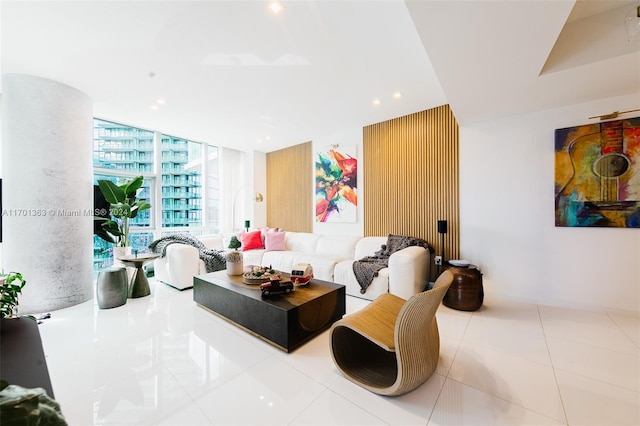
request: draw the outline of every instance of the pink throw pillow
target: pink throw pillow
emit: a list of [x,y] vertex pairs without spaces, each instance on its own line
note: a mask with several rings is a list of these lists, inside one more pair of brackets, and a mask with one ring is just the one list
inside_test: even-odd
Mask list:
[[241,233],[240,238],[242,246],[242,250],[246,251],[254,249],[260,249],[264,248],[261,236],[261,232],[259,230],[246,233]]
[[285,242],[285,232],[267,232],[265,235],[265,249],[268,251],[286,251]]

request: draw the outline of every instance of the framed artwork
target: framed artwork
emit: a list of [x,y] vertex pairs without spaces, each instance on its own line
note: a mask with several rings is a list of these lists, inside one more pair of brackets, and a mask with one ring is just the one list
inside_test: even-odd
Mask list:
[[555,130],[555,224],[559,227],[607,227],[640,228],[640,117],[631,118],[560,129]]
[[315,214],[316,222],[328,222],[355,223],[357,219],[357,145],[342,148],[333,144],[328,150],[317,152],[315,164]]

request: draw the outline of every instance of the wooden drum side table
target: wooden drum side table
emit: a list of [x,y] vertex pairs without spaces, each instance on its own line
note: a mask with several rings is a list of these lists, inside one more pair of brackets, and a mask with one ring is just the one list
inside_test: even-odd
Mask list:
[[465,311],[474,311],[478,309],[482,306],[484,295],[482,279],[482,275],[478,268],[474,265],[463,266],[456,266],[449,264],[444,269],[451,271],[454,276],[453,282],[442,300],[444,305],[453,309]]

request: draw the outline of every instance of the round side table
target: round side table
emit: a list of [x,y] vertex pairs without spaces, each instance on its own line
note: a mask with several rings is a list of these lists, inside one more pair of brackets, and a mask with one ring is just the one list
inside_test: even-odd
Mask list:
[[134,267],[136,268],[135,274],[132,278],[129,286],[128,295],[129,298],[136,298],[150,295],[150,289],[148,280],[143,269],[143,265],[158,258],[160,256],[156,254],[146,254],[137,256],[131,255],[119,257],[118,258],[125,266]]
[[454,277],[453,282],[442,300],[444,305],[453,309],[465,311],[474,311],[478,309],[482,306],[484,295],[482,279],[482,275],[478,268],[474,265],[463,267],[448,264],[445,269],[451,271]]

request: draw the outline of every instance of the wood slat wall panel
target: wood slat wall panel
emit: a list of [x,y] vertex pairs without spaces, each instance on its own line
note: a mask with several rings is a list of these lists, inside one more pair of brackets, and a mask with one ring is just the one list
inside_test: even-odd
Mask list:
[[445,259],[456,259],[459,255],[459,182],[458,166],[459,160],[458,125],[448,105],[439,107],[368,126],[363,129],[363,169],[364,235],[404,234],[426,239],[435,249],[437,255],[441,253],[441,236],[437,231],[437,220],[444,219],[448,221],[448,231],[445,235]]
[[308,142],[288,148],[267,153],[266,158],[267,198],[267,227],[280,227],[287,231],[298,232],[313,232],[312,195],[313,191],[312,172],[313,168],[312,143]]

